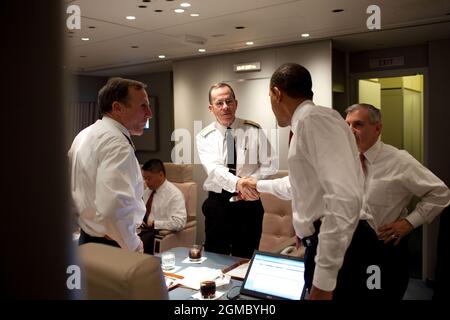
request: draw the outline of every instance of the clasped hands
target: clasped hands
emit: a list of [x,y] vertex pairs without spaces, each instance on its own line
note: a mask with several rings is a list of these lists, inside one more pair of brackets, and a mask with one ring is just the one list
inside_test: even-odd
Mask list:
[[236,185],[236,188],[239,193],[238,198],[239,200],[243,200],[250,201],[258,200],[260,195],[256,188],[257,181],[255,178],[249,177],[241,177],[238,181]]

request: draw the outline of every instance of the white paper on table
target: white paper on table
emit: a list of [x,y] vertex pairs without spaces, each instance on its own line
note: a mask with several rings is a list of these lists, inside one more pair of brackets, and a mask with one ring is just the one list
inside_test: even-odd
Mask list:
[[240,279],[244,279],[247,272],[247,270],[249,266],[249,262],[242,264],[235,268],[227,272],[226,271],[226,275]]
[[230,278],[223,275],[221,269],[216,269],[205,267],[188,267],[177,273],[179,275],[183,276],[185,279],[180,279],[179,283],[184,286],[197,290],[199,290],[201,281],[209,280],[216,281],[216,286],[225,285],[223,284],[229,283]]
[[165,276],[165,280],[166,286],[167,288],[171,288],[175,286],[179,283],[180,279],[174,278],[167,276]]

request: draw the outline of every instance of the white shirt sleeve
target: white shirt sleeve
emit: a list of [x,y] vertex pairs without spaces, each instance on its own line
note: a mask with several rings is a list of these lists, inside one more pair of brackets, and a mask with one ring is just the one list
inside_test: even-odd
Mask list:
[[223,164],[223,160],[220,158],[220,154],[217,149],[217,145],[213,145],[206,139],[199,134],[196,138],[198,154],[201,162],[206,171],[209,181],[214,181],[214,185],[216,186],[216,189],[211,191],[220,193],[222,189],[232,193],[236,192],[236,186],[238,179],[240,178],[229,172],[229,169]]
[[99,159],[99,166],[97,171],[96,196],[96,208],[99,219],[104,221],[106,234],[118,243],[122,247],[134,251],[139,247],[140,240],[136,232],[135,216],[137,212],[142,217],[145,213],[145,206],[142,199],[142,195],[137,195],[135,187],[139,183],[140,173],[136,168],[139,168],[136,158],[129,150],[129,146],[119,142],[115,143],[110,143],[105,148],[102,159]]
[[292,200],[291,187],[289,176],[284,177],[271,180],[259,180],[257,183],[257,192],[263,192],[272,194],[281,199],[286,200]]
[[354,143],[351,133],[344,131],[349,129],[337,124],[334,119],[311,115],[303,123],[299,129],[300,137],[297,141],[297,148],[302,149],[309,163],[313,164],[318,177],[319,183],[324,191],[323,199],[325,203],[320,230],[313,283],[315,287],[328,291],[334,290],[338,272],[342,265],[344,257],[358,223],[362,202],[363,187],[361,177],[358,177],[356,155],[350,143]]
[[442,210],[450,204],[450,192],[448,188],[441,180],[409,154],[403,154],[406,157],[407,167],[403,173],[404,179],[402,182],[404,187],[421,199],[414,209],[406,218],[415,228],[425,223],[429,223],[442,212]]
[[187,217],[185,201],[183,196],[181,192],[173,192],[168,198],[164,198],[164,203],[158,208],[163,212],[157,212],[153,213],[155,217],[154,225],[155,229],[164,229],[174,231],[178,231],[185,227]]

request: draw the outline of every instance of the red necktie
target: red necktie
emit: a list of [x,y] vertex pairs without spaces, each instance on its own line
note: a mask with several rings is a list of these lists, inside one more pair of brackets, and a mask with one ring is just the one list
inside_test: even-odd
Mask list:
[[150,214],[153,200],[154,194],[156,193],[156,189],[155,191],[154,189],[150,195],[149,199],[147,200],[146,207],[146,211],[145,215],[143,219],[143,221],[145,224],[146,226],[148,218]]
[[363,153],[360,153],[359,156],[364,175],[365,177],[367,174],[367,167],[365,161],[366,159]]

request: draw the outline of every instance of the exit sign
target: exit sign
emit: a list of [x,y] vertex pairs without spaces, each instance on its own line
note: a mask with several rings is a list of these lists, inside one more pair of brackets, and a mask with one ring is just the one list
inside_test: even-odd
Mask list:
[[398,57],[393,57],[385,58],[371,59],[369,60],[369,64],[370,68],[381,68],[386,67],[403,66],[404,64],[404,58],[405,57],[402,56]]

